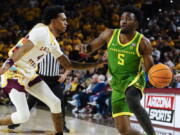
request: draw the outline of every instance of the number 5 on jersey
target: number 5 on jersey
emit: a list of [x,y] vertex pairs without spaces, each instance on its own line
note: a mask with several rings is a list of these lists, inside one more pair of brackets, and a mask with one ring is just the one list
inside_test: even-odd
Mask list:
[[124,56],[126,55],[119,53],[118,54],[118,64],[120,65],[124,65]]

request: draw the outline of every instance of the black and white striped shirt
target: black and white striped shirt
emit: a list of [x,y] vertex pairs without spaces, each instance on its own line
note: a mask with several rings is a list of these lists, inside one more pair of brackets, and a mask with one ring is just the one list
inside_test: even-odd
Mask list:
[[59,63],[54,57],[51,53],[48,53],[43,60],[39,63],[38,68],[39,68],[38,72],[40,75],[47,76],[59,76],[60,70],[60,65]]

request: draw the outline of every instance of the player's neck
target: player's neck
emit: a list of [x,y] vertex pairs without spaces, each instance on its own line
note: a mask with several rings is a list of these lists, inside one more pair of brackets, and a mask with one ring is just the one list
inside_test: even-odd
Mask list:
[[47,26],[49,27],[49,29],[54,36],[57,37],[58,37],[58,33],[57,32],[52,25]]
[[136,31],[131,31],[133,32],[126,33],[122,33],[124,37],[125,35],[128,39],[129,36],[129,38],[133,37],[136,33]]
[[133,31],[129,33],[124,34],[126,33],[121,33],[120,36],[120,40],[123,44],[123,42],[131,41],[135,35],[136,33],[136,31]]

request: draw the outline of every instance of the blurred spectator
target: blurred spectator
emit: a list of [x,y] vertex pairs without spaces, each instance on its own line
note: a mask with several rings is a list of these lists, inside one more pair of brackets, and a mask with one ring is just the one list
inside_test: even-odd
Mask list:
[[171,68],[175,66],[173,62],[172,62],[168,56],[165,56],[164,60],[164,64],[170,67]]
[[89,89],[87,89],[82,92],[81,92],[74,96],[72,101],[69,101],[70,104],[76,107],[75,108],[73,111],[83,112],[87,111],[86,110],[85,106],[86,107],[88,102],[95,102],[95,101],[98,97],[100,93],[100,92],[104,90],[106,85],[105,82],[105,76],[103,75],[99,75],[97,80],[97,75],[95,75],[97,74],[93,75],[93,79],[91,85],[92,86],[87,88]]
[[153,48],[152,55],[154,59],[154,63],[157,64],[160,60],[161,53],[157,48],[155,45]]
[[176,79],[179,83],[180,81],[180,73],[179,73],[175,75],[175,81]]
[[[119,10],[123,5],[132,4],[142,9],[144,13],[144,19],[141,31],[144,35],[150,39],[153,49],[152,55],[153,55],[155,64],[160,63],[164,63],[173,69],[175,74],[179,74],[180,68],[180,11],[178,5],[175,0],[173,4],[166,1],[156,1],[148,0],[132,1],[104,0],[95,1],[89,0],[82,1],[78,0],[74,1],[56,0],[51,1],[49,0],[6,0],[2,1],[1,0],[0,9],[1,14],[0,19],[0,57],[3,62],[7,57],[7,51],[18,41],[20,37],[25,36],[29,30],[36,22],[40,20],[39,16],[47,5],[56,4],[64,5],[63,6],[67,12],[69,28],[67,32],[61,35],[59,43],[60,43],[62,49],[69,58],[73,60],[80,61],[92,62],[102,58],[104,59],[103,53],[106,55],[105,48],[101,48],[96,52],[90,55],[81,54],[80,47],[81,43],[87,43],[96,37],[101,32],[108,27],[115,28],[119,26]],[[106,109],[110,107],[110,91],[105,91],[108,89],[104,81],[105,77],[96,74],[106,75],[107,71],[107,64],[97,69],[92,69],[88,71],[72,71],[71,73],[62,84],[65,90],[66,100],[75,100],[74,104],[76,107],[76,112],[87,107],[88,102],[95,107],[97,114],[93,117],[106,116],[110,109]],[[180,87],[180,85],[176,80],[178,80],[178,75],[175,77],[175,84],[168,87]],[[100,77],[99,80],[96,78]]]

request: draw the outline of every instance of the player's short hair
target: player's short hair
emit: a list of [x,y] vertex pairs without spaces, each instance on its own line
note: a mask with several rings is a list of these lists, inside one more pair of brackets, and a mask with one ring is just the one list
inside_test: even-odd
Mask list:
[[120,16],[121,15],[125,12],[129,12],[134,14],[139,24],[141,24],[143,19],[143,14],[141,10],[140,9],[133,6],[128,5],[128,6],[123,7],[120,12]]
[[47,25],[50,24],[51,20],[57,18],[59,13],[64,13],[65,12],[63,7],[58,5],[52,5],[54,6],[50,6],[46,7],[43,13],[42,18],[42,22]]

